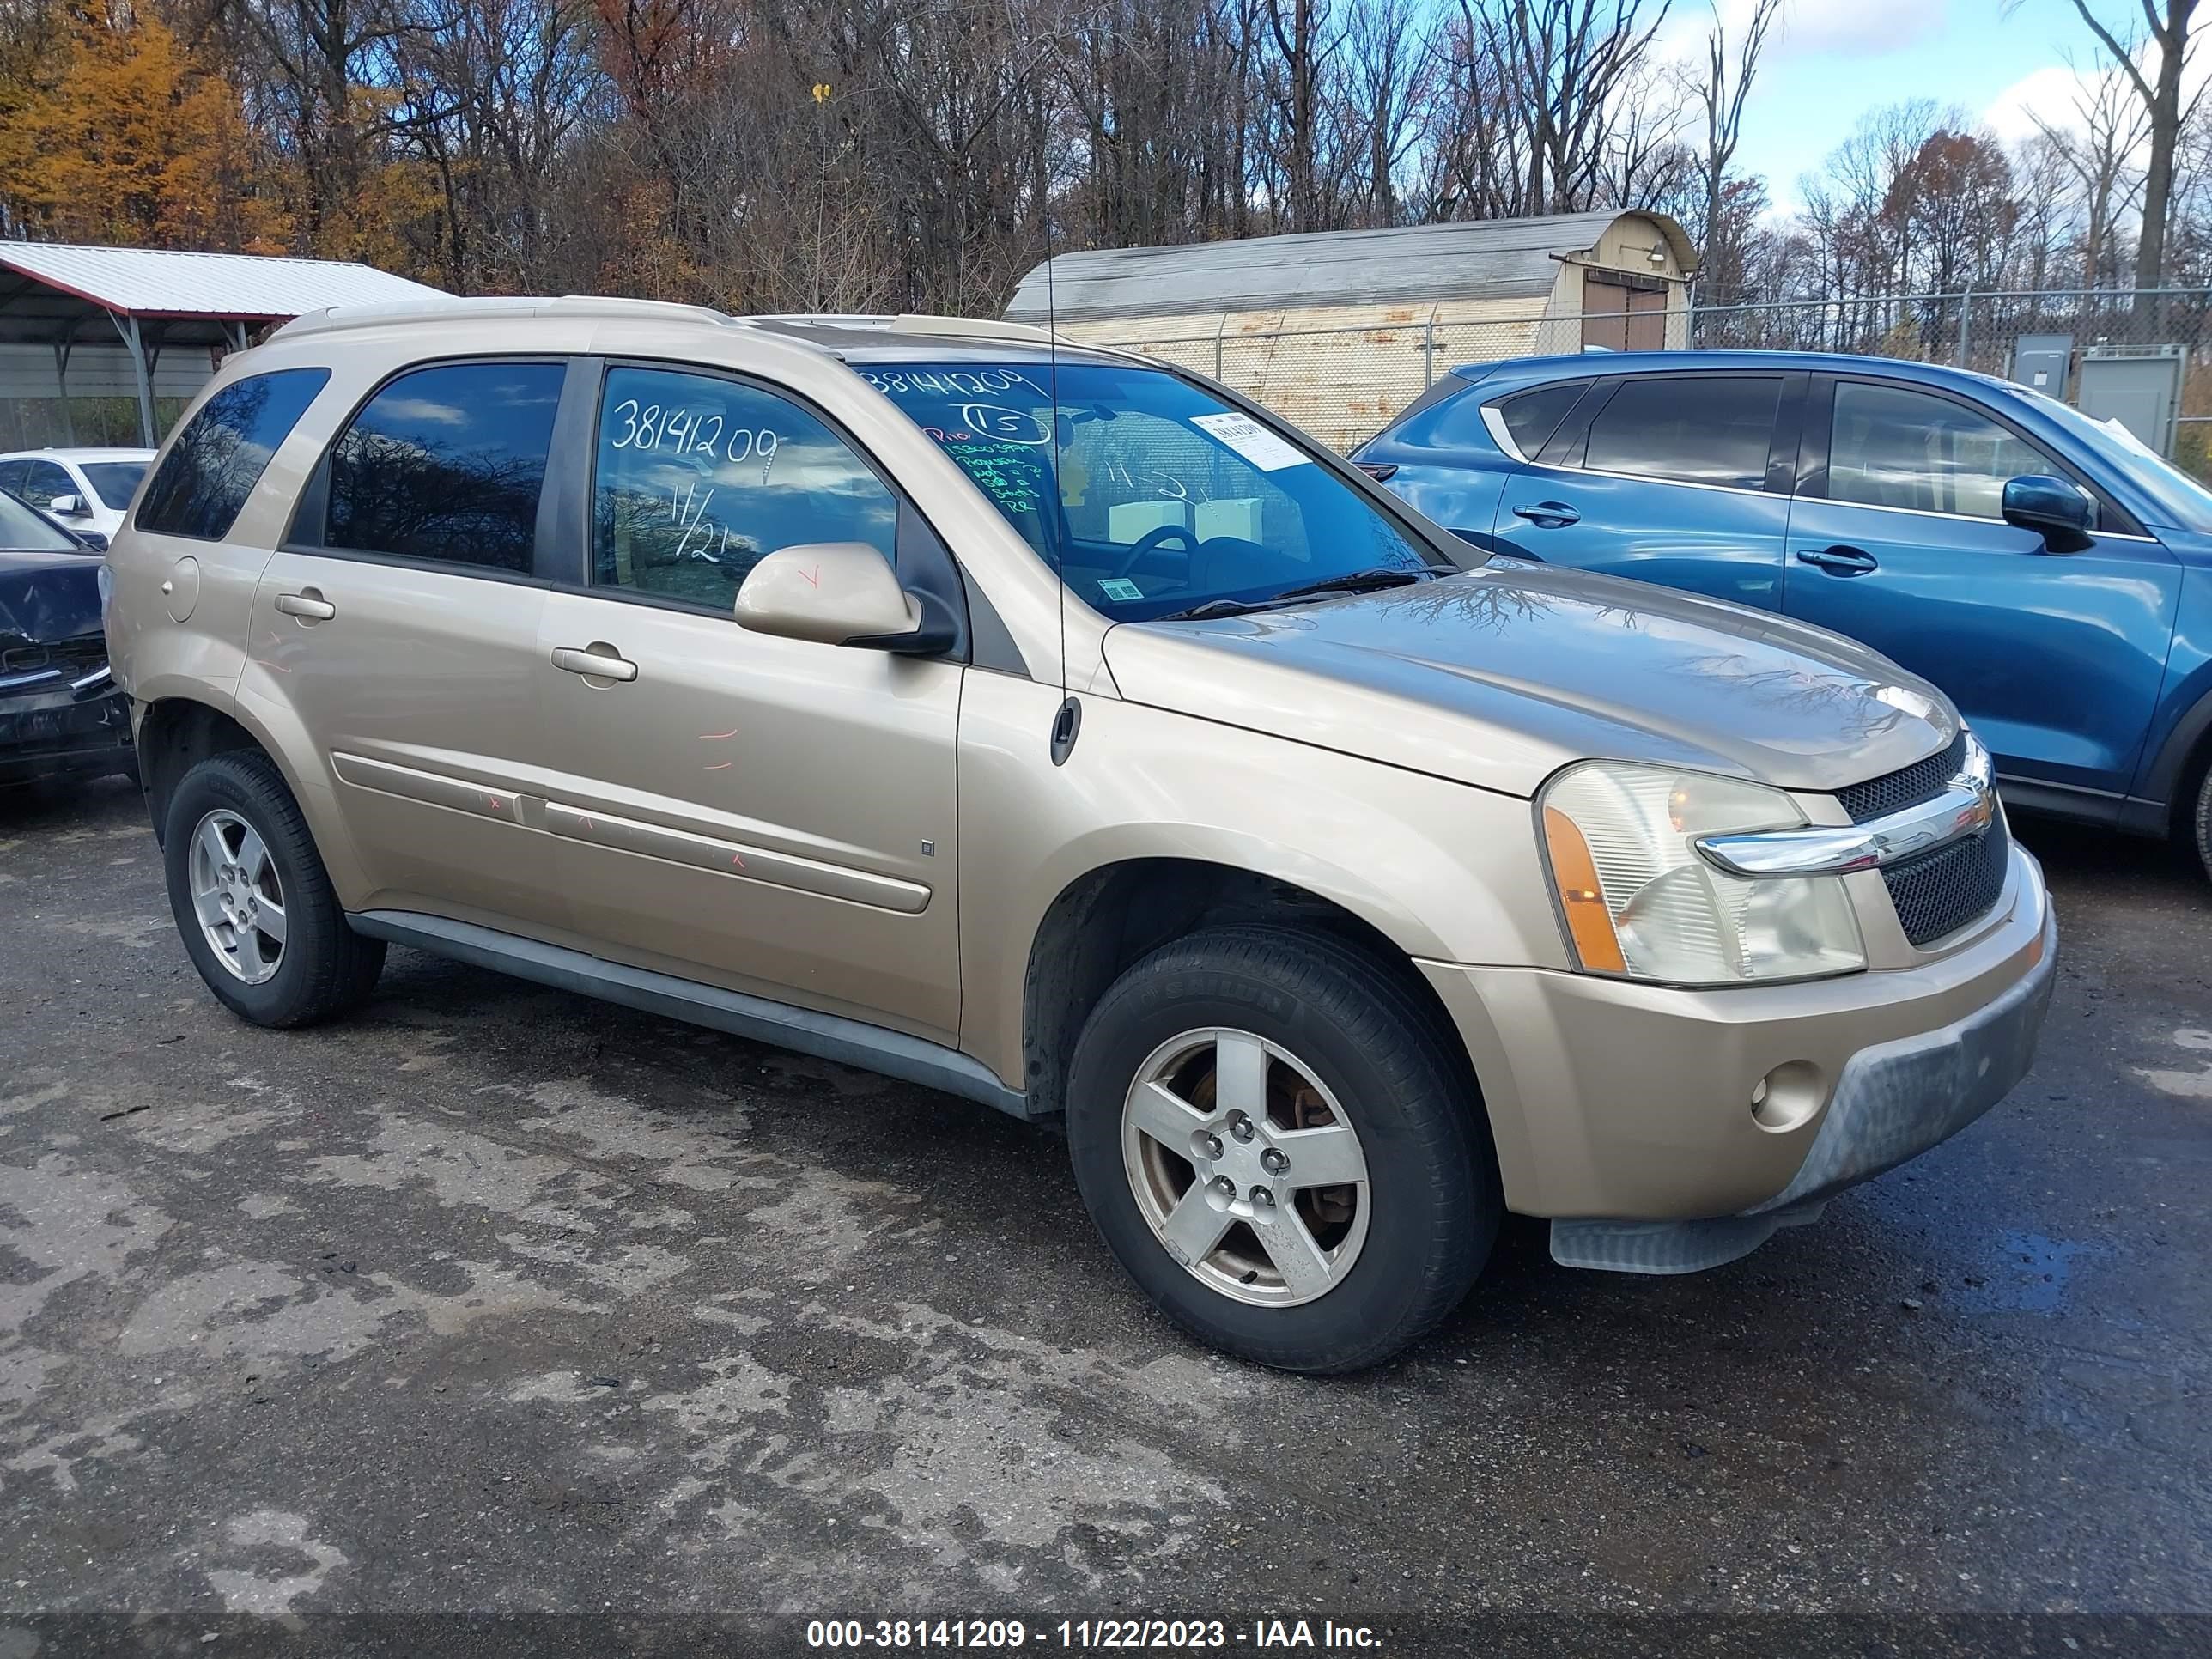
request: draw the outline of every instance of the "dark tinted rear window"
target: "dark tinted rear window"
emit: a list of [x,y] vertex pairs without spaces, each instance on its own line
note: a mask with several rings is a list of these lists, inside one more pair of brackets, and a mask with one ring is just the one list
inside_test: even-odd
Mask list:
[[1763,487],[1782,382],[1780,376],[1648,376],[1626,380],[1590,423],[1585,465],[1593,469],[1669,479],[1756,489]]
[[430,367],[403,374],[386,385],[359,414],[331,452],[327,546],[416,559],[483,566],[520,573],[531,569],[536,515],[566,368],[551,362],[472,362]]
[[221,390],[205,403],[164,457],[137,509],[134,523],[143,531],[215,540],[226,537],[274,453],[330,377],[325,368],[300,368],[246,377]]
[[1497,405],[1516,446],[1525,458],[1534,459],[1590,383],[1585,380],[1539,387],[1506,398]]

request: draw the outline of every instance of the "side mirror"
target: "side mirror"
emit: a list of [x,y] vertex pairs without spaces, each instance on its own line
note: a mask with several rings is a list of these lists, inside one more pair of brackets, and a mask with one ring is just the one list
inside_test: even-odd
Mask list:
[[81,517],[88,515],[88,507],[82,496],[65,493],[54,496],[47,506],[50,514],[60,517]]
[[2072,483],[2057,477],[2031,475],[2012,477],[2003,486],[2001,511],[2004,522],[2042,535],[2047,552],[2067,553],[2079,551],[2091,544],[2097,521],[2097,505],[2094,499]]
[[953,632],[927,619],[921,601],[906,592],[883,553],[865,543],[798,544],[766,555],[750,571],[737,593],[734,610],[738,623],[750,630],[777,636],[917,655],[937,654],[952,647]]

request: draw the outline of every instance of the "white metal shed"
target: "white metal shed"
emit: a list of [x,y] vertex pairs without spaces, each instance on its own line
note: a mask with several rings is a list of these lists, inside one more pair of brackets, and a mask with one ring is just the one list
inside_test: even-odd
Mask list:
[[209,378],[225,351],[243,349],[252,330],[336,305],[356,306],[447,298],[441,290],[358,264],[240,254],[0,241],[0,397],[60,399],[65,416],[71,395],[135,395],[144,445],[157,442],[155,397],[189,397]]

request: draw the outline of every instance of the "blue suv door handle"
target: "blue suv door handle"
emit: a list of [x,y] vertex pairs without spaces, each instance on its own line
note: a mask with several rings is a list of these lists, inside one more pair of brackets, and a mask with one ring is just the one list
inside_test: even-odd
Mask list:
[[1517,506],[1511,509],[1514,514],[1529,521],[1539,527],[1565,527],[1579,522],[1579,513],[1567,504],[1557,501],[1543,501],[1530,505]]
[[1873,572],[1878,568],[1878,561],[1861,550],[1845,545],[1835,545],[1822,549],[1801,549],[1795,556],[1798,562],[1818,567],[1828,574],[1839,576],[1853,576]]

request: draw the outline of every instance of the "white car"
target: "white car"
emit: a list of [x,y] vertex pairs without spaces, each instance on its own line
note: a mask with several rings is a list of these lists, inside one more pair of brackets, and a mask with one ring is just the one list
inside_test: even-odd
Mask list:
[[105,544],[122,524],[126,509],[155,452],[144,447],[44,448],[0,454],[0,488],[9,490],[79,534]]

